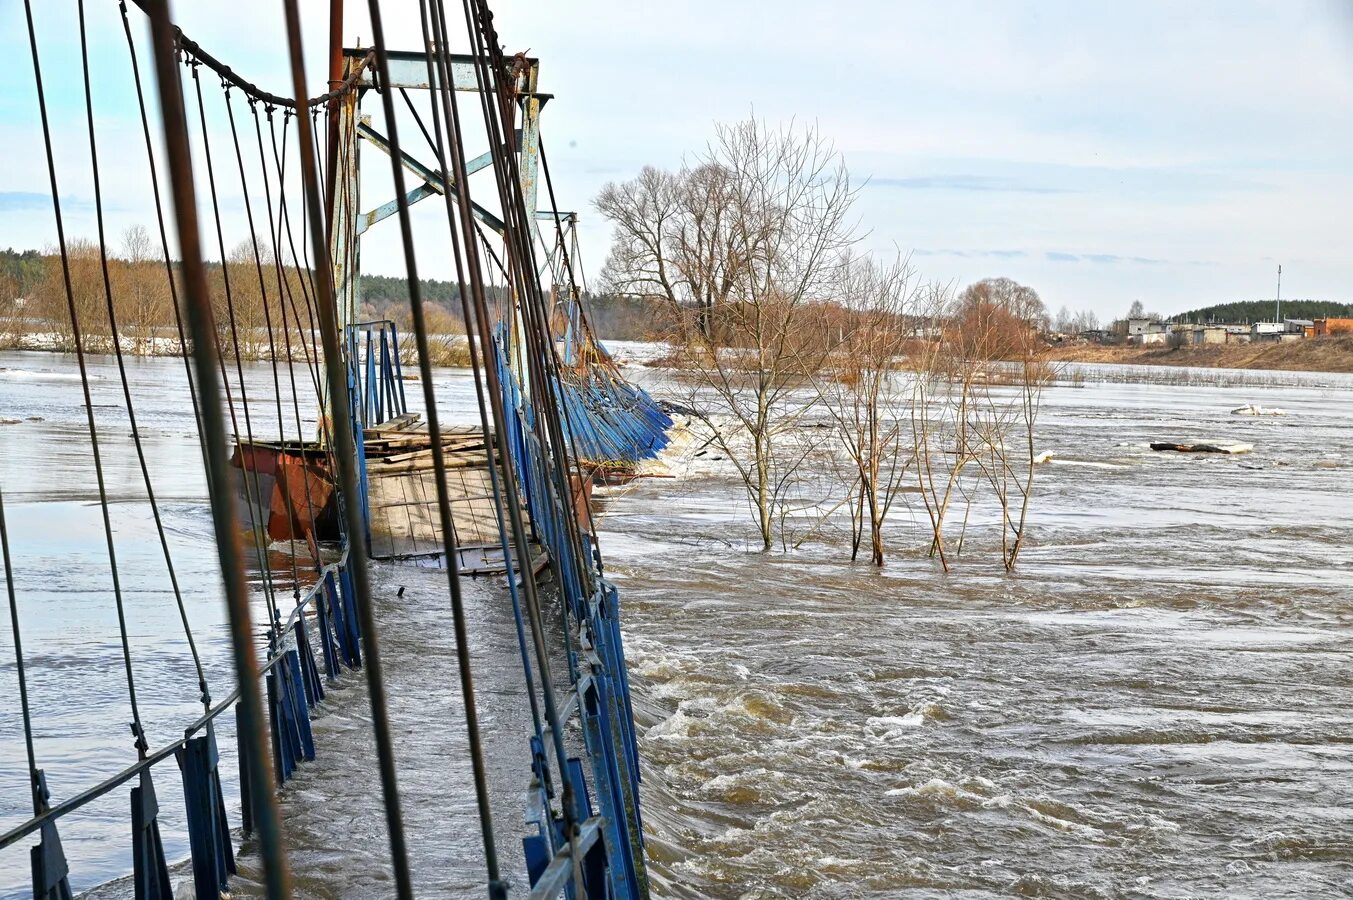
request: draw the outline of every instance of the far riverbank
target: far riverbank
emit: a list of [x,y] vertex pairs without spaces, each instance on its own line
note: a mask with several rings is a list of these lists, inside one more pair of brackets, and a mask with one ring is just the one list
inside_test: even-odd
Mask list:
[[1059,346],[1050,349],[1050,360],[1061,362],[1112,363],[1209,368],[1250,369],[1346,373],[1353,372],[1353,336],[1341,335],[1284,343],[1258,343],[1179,348],[1079,344]]

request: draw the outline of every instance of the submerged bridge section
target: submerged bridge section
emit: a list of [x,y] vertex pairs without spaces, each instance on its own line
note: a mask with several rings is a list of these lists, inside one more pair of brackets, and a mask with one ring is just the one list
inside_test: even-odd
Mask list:
[[[32,815],[0,834],[0,861],[13,868],[26,847],[34,898],[69,898],[81,844],[61,841],[67,824],[98,798],[125,792],[135,896],[167,899],[172,893],[157,791],[177,780],[190,844],[193,895],[215,900],[229,892],[237,864],[236,827],[257,856],[269,897],[289,897],[292,887],[277,789],[305,765],[324,765],[311,719],[323,715],[327,688],[342,678],[360,678],[368,685],[396,894],[414,896],[368,560],[430,558],[445,570],[488,896],[647,897],[636,741],[619,621],[619,602],[586,515],[587,488],[599,468],[630,465],[661,450],[670,421],[646,393],[627,383],[590,330],[576,281],[576,215],[556,210],[540,131],[539,61],[505,54],[483,0],[449,11],[441,0],[420,3],[423,53],[387,51],[380,3],[370,2],[373,47],[343,51],[333,29],[329,94],[310,97],[300,52],[301,23],[296,0],[283,3],[293,78],[291,89],[274,95],[255,86],[176,28],[167,1],[76,3],[89,171],[94,185],[101,277],[92,313],[75,279],[54,142],[52,104],[42,78],[61,62],[25,0],[26,23],[95,479],[131,729],[125,766],[77,793],[67,791],[28,688],[39,659],[24,656],[22,554],[12,554],[0,483],[0,535]],[[111,156],[95,107],[135,96],[145,146],[119,149],[119,164],[143,166],[153,189],[162,262],[206,479],[221,586],[179,583],[173,537],[166,532],[123,355],[120,289],[111,277],[100,186],[100,153]],[[153,740],[138,703],[132,603],[118,567],[118,506],[109,495],[82,327],[109,335],[146,503],[163,550],[159,579],[178,611],[201,712],[171,740]],[[524,809],[491,808],[460,578],[473,574],[496,576],[514,617],[521,675],[532,715],[521,726],[532,764],[522,775]],[[445,208],[444,252],[454,262],[478,426],[442,426],[409,207],[435,197]],[[393,321],[362,321],[359,270],[362,235],[391,217],[400,229],[411,304],[404,335]],[[193,621],[193,596],[223,588],[235,678],[211,685]],[[93,85],[89,57],[114,16],[125,39],[126,83]],[[527,816],[525,884],[503,869],[492,824],[500,815]],[[361,160],[388,158],[393,197],[363,213]],[[372,513],[395,509],[407,517],[416,543],[382,552]],[[248,228],[234,253],[222,199],[242,195]],[[223,778],[218,731],[235,726],[239,771]],[[411,121],[427,146],[416,155],[400,141]],[[423,396],[416,412],[405,393],[414,372]],[[263,379],[243,363],[252,354],[267,361]],[[486,146],[471,155],[466,132],[481,135]],[[225,789],[239,782],[238,821]]]

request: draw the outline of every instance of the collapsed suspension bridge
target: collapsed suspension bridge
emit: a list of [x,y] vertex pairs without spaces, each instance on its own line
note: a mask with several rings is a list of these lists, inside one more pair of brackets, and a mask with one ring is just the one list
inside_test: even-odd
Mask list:
[[[6,870],[27,847],[34,898],[69,898],[83,843],[68,836],[90,805],[123,793],[131,884],[137,899],[173,896],[165,832],[186,832],[193,897],[215,900],[231,890],[238,863],[250,855],[268,897],[290,896],[292,880],[277,789],[325,753],[311,720],[325,715],[325,691],[351,677],[367,684],[395,895],[414,895],[369,560],[373,557],[444,569],[483,867],[482,888],[490,896],[643,898],[648,891],[638,790],[639,764],[619,622],[619,601],[590,528],[586,497],[595,476],[657,454],[671,422],[644,391],[626,382],[589,327],[579,287],[575,214],[558,211],[541,134],[537,59],[504,53],[485,1],[462,0],[463,26],[454,35],[444,0],[419,2],[422,52],[387,51],[380,4],[371,0],[372,48],[341,48],[342,2],[331,4],[329,93],[312,97],[307,89],[297,0],[283,3],[293,84],[281,95],[259,89],[177,28],[165,0],[76,0],[85,156],[97,230],[93,290],[79,277],[83,259],[63,217],[62,179],[71,175],[44,79],[55,63],[27,0],[24,9],[61,266],[60,279],[82,392],[83,434],[97,490],[101,558],[73,561],[102,573],[88,596],[113,608],[129,732],[125,766],[72,793],[68,773],[42,768],[53,748],[34,685],[49,679],[54,652],[25,646],[27,557],[5,518],[5,504],[23,485],[0,483],[0,534],[31,814],[7,818],[0,849]],[[111,275],[103,186],[110,170],[136,167],[148,178],[163,271],[202,470],[216,556],[213,578],[185,564],[163,510],[166,474],[155,466],[124,349],[122,284]],[[519,672],[531,710],[519,740],[528,747],[524,811],[492,808],[462,578],[493,575],[514,620]],[[435,197],[444,205],[446,232],[438,238],[455,271],[474,391],[473,425],[440,422],[410,206]],[[143,721],[136,624],[148,598],[173,605],[196,716],[169,724]],[[388,217],[397,219],[408,279],[410,335],[390,321],[362,321],[359,271],[363,235]],[[109,473],[121,467],[94,369],[108,370],[129,428],[138,489],[130,499]],[[121,87],[91,78],[91,44],[106,14],[119,15],[127,79]],[[137,103],[139,147],[101,137],[95,91]],[[219,640],[195,627],[196,597],[222,594],[232,669],[216,669],[208,657]],[[361,148],[388,157],[393,200],[362,212]],[[520,873],[510,870],[495,837],[494,816],[526,815]],[[148,510],[155,561],[117,537]],[[182,821],[167,821],[155,792],[174,776],[182,785]],[[242,197],[246,239],[230,252],[227,226],[232,196]],[[235,731],[237,772],[225,773],[218,732]],[[398,122],[412,119],[425,147],[416,153],[402,142]],[[410,362],[422,389],[421,414],[404,394]],[[95,334],[112,350],[111,363],[89,353]],[[243,361],[253,354],[268,362],[261,379]]]

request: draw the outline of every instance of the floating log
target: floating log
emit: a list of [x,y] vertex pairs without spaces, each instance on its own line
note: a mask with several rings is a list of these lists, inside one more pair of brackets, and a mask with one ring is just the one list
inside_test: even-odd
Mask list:
[[1287,415],[1285,410],[1278,408],[1271,408],[1265,407],[1255,404],[1247,404],[1231,410],[1231,415],[1264,416],[1283,416]]
[[1252,451],[1254,445],[1246,443],[1227,443],[1205,442],[1187,444],[1167,442],[1152,442],[1149,447],[1154,451],[1168,451],[1202,453],[1240,454]]

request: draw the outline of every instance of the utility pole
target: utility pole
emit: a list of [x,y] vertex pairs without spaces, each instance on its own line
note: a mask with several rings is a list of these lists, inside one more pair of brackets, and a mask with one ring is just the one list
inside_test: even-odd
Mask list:
[[1282,322],[1280,313],[1281,303],[1281,282],[1282,268],[1279,264],[1277,276],[1277,294],[1275,308],[1275,322]]

